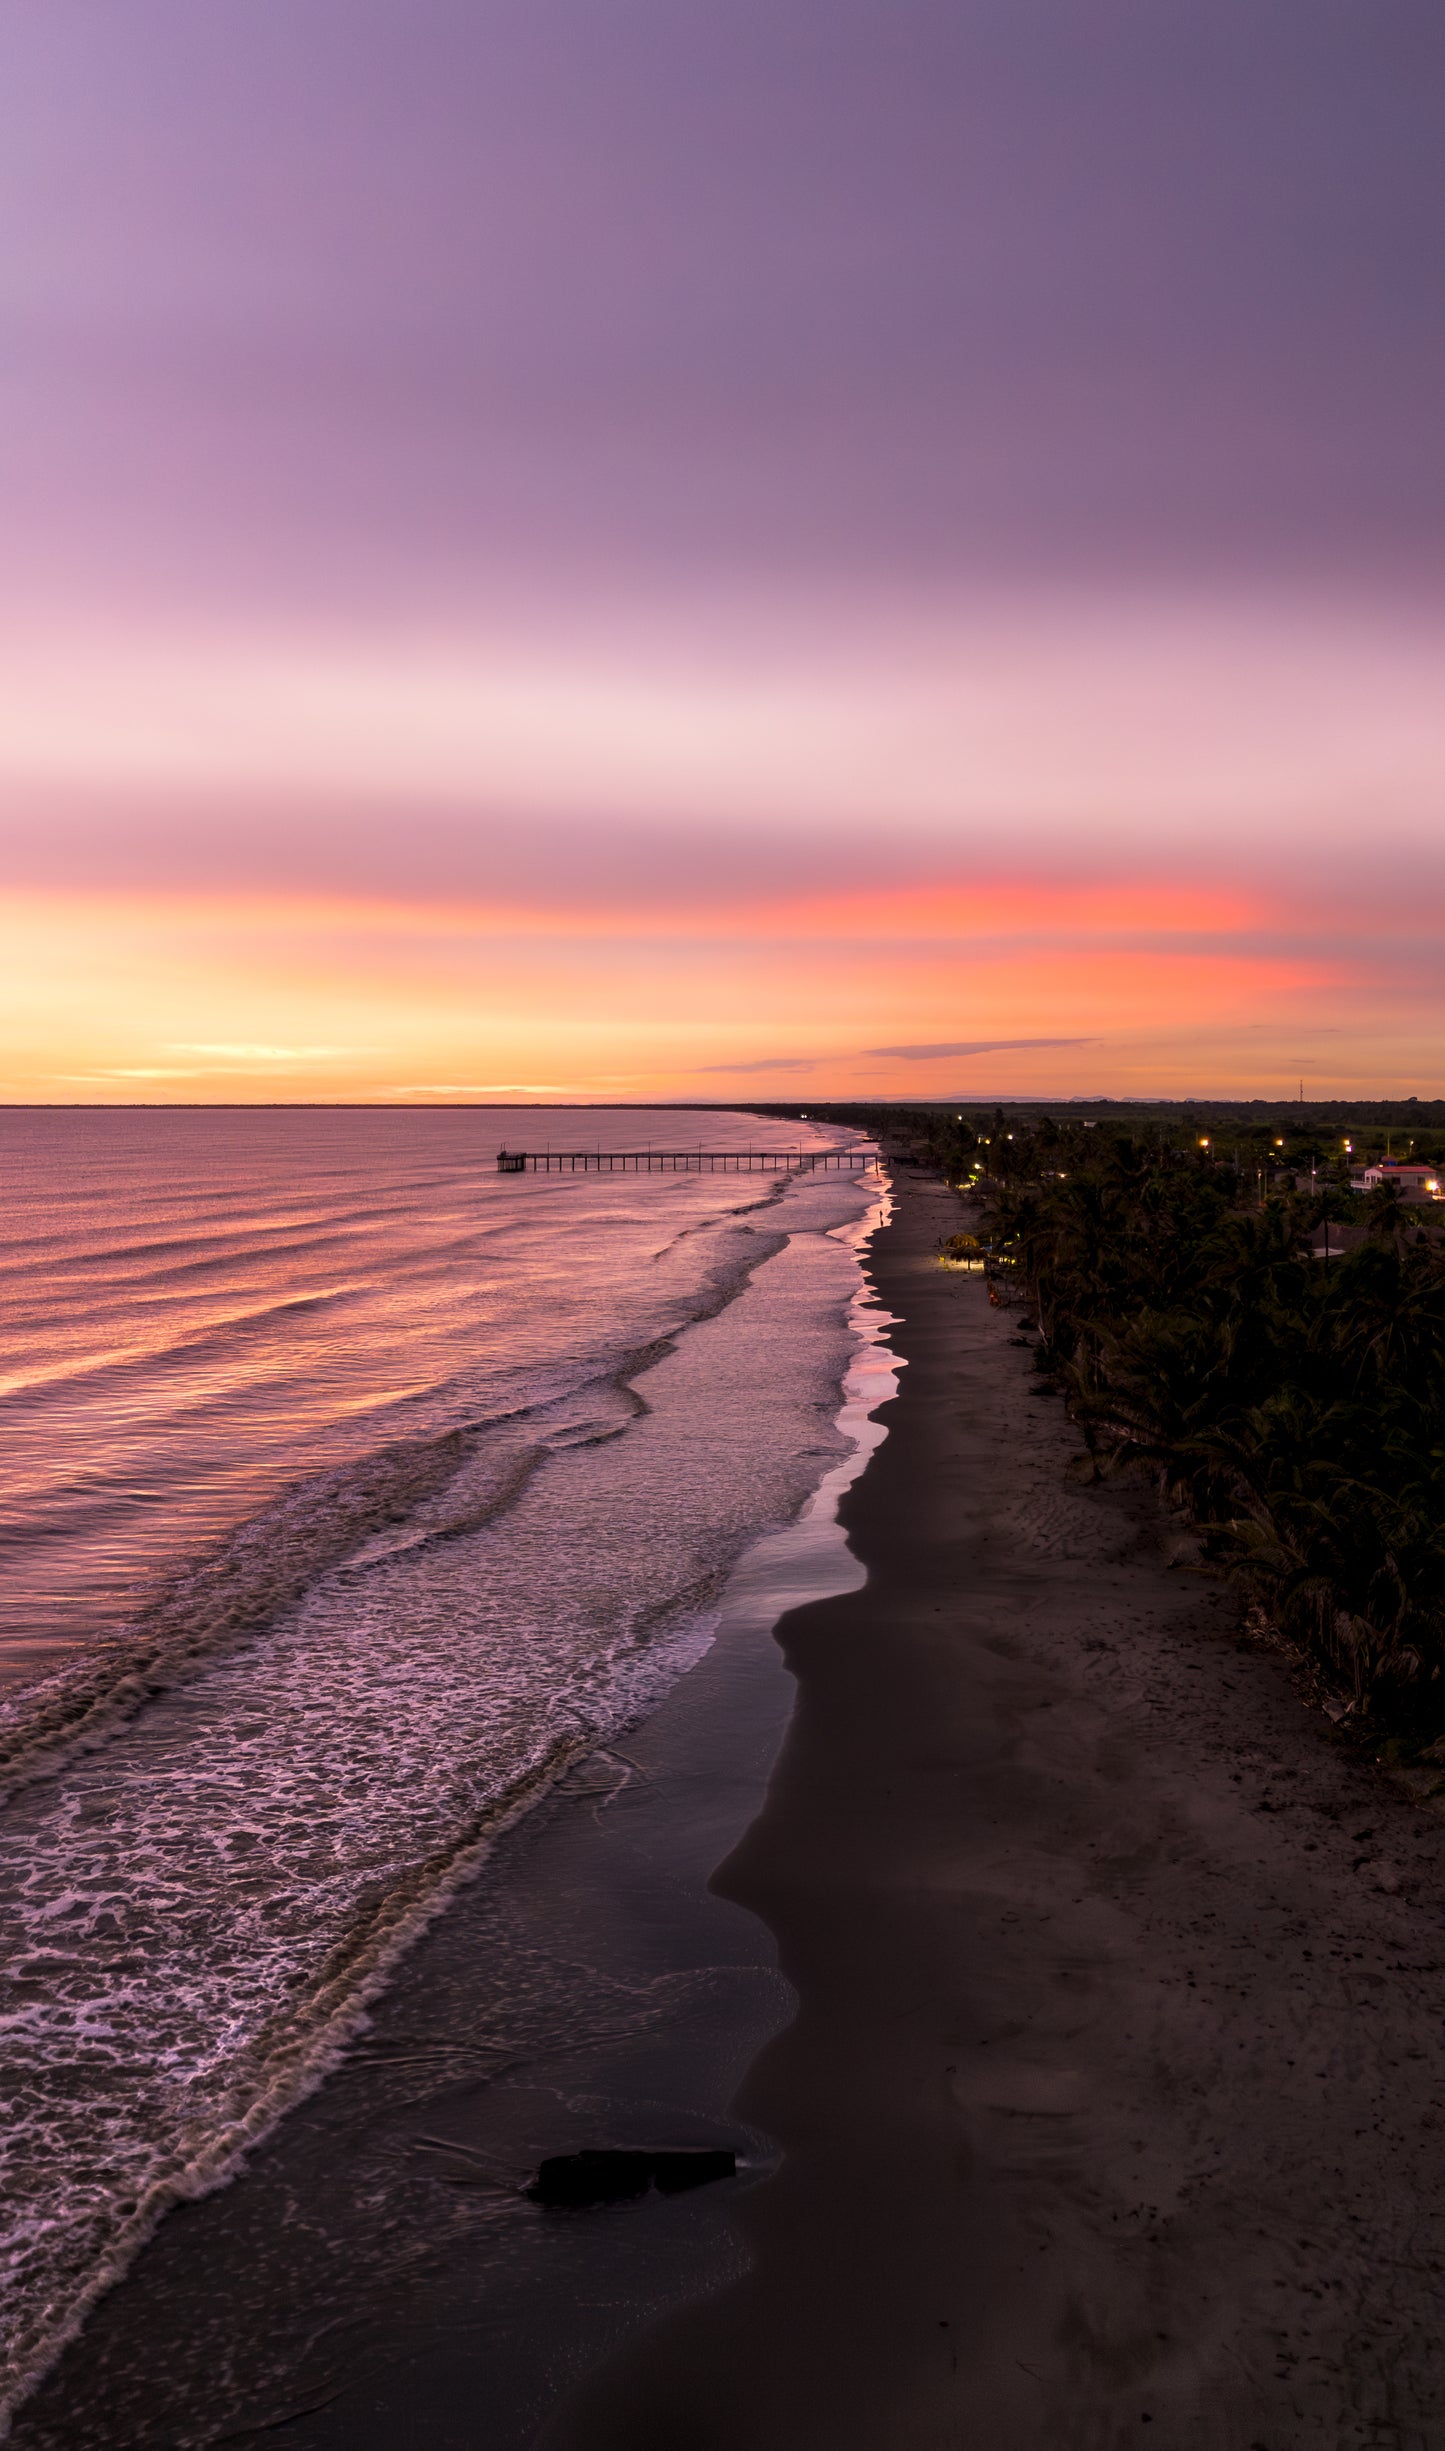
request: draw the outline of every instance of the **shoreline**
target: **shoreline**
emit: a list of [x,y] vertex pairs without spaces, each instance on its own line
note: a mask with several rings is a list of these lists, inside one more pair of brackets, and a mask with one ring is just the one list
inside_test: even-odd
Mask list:
[[[862,1580],[837,1521],[836,1500],[882,1436],[871,1419],[895,1371],[865,1282],[848,1307],[855,1346],[833,1418],[848,1444],[790,1523],[752,1543],[730,1577],[710,1647],[625,1734],[589,1749],[553,1787],[490,1843],[486,1862],[412,1943],[356,2042],[216,2193],[176,2206],[14,2417],[16,2444],[92,2451],[267,2440],[278,2425],[303,2446],[472,2445],[472,2391],[488,2401],[488,2451],[524,2451],[555,2396],[631,2332],[739,2270],[729,2205],[773,2164],[772,2140],[728,2109],[749,2059],[794,2008],[763,1927],[709,1893],[709,1874],[760,1805],[793,1699],[772,1629],[791,1604]],[[722,2145],[738,2154],[741,2177],[729,2187],[578,2217],[542,2214],[521,2193],[545,2155],[603,2145]],[[856,1249],[870,1229],[863,1219],[838,1233]]]
[[736,2108],[779,2140],[780,2172],[738,2205],[750,2268],[724,2295],[686,2311],[584,2388],[544,2443],[567,2451],[935,2451],[975,2441],[994,2451],[1108,2451],[1144,2438],[1197,2451],[1391,2445],[1432,2451],[1442,2390],[1437,2296],[1445,2258],[1445,2146],[1434,2076],[1445,1984],[1438,1925],[1445,1833],[1300,1703],[1283,1662],[1246,1645],[1220,1586],[1172,1565],[1178,1531],[1143,1486],[1070,1484],[1076,1433],[979,1280],[937,1268],[935,1241],[959,1220],[955,1196],[905,1174],[868,1266],[906,1364],[883,1444],[841,1510],[868,1585],[788,1618],[779,1634],[799,1695],[764,1810],[713,1886],[769,1924],[800,2012],[751,2067]]
[[[1146,2438],[1189,2451],[1433,2451],[1440,2393],[1436,2292],[1445,2261],[1445,2153],[1434,2076],[1445,1981],[1437,1928],[1445,1833],[1300,1703],[1284,1662],[1244,1645],[1220,1587],[1170,1563],[1178,1532],[1141,1485],[1070,1483],[1076,1433],[979,1279],[937,1267],[936,1241],[959,1222],[956,1197],[904,1171],[864,1264],[905,1367],[838,1517],[866,1579],[777,1616],[767,1590],[615,1751],[596,1754],[500,1842],[490,1867],[418,1944],[362,2046],[223,2194],[176,2212],[16,2424],[20,2451],[164,2451],[284,2439],[310,2451],[661,2451],[1108,2450]],[[548,2217],[518,2194],[541,2153],[597,2144],[732,2146],[742,2177],[683,2196]],[[163,2399],[187,2360],[189,2398]]]
[[[561,1197],[534,1250],[523,1233],[532,1196],[502,1198],[519,1289],[510,1341],[466,1347],[471,1394],[526,1384],[532,1405],[379,1452],[297,1488],[169,1581],[127,1642],[88,1649],[37,1697],[56,1706],[44,1768],[5,1808],[5,1897],[18,2032],[5,2231],[12,2283],[0,2407],[20,2408],[175,2205],[223,2186],[271,2130],[337,2066],[417,1936],[554,1776],[636,1722],[708,1644],[730,1568],[762,1529],[791,1519],[846,1447],[834,1423],[855,1344],[844,1319],[862,1277],[850,1238],[862,1197],[788,1183],[620,1206],[618,1246],[578,1255],[565,1300],[549,1287],[576,1204]],[[325,1347],[346,1382],[345,1334],[330,1327]],[[474,1289],[469,1259],[453,1291],[463,1310]]]

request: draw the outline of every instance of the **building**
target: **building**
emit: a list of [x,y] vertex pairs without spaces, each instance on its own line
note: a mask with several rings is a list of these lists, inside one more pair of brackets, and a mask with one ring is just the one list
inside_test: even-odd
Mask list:
[[1351,1177],[1353,1187],[1369,1191],[1382,1184],[1396,1184],[1403,1200],[1440,1200],[1445,1194],[1440,1173],[1435,1167],[1427,1164],[1385,1158]]

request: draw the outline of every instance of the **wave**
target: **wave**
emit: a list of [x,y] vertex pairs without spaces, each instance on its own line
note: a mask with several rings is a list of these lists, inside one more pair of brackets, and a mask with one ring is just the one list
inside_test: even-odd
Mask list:
[[[722,1314],[791,1239],[730,1213],[699,1282],[669,1295],[655,1335],[549,1363],[525,1400],[383,1448],[298,1484],[152,1587],[124,1630],[0,1705],[0,1776],[32,1934],[16,2034],[31,2082],[23,2107],[53,2131],[51,2168],[95,2162],[94,2185],[20,2246],[34,2308],[14,2345],[13,2408],[174,2203],[224,2182],[259,2138],[333,2066],[405,1948],[478,1866],[499,1831],[696,1655],[739,1547],[801,1504],[835,1414],[840,1362],[817,1324],[842,1312],[833,1277],[804,1316],[800,1362],[781,1357],[765,1300],[729,1377],[699,1358],[686,1364],[684,1415],[651,1421],[656,1393],[633,1384],[666,1357],[694,1352],[682,1332]],[[80,1767],[52,1802],[37,1785],[126,1734],[104,1777]],[[78,2041],[108,2065],[72,2101],[64,2071]],[[543,1566],[538,1605],[523,1608],[529,1563]],[[139,1969],[109,1988],[106,1968],[122,1955]],[[770,1418],[793,1373],[796,1388],[780,1427]],[[601,1481],[581,1450],[611,1448]],[[568,1574],[557,1577],[558,1527],[570,1545]],[[167,1698],[216,1669],[203,1694]],[[776,1207],[782,1184],[748,1206]]]
[[[74,1657],[52,1675],[0,1701],[0,1798],[57,1769],[68,1756],[103,1742],[153,1698],[185,1680],[227,1644],[257,1632],[298,1599],[317,1576],[346,1557],[375,1529],[454,1479],[468,1452],[465,1432],[453,1431],[432,1439],[395,1443],[362,1460],[299,1485],[161,1581],[125,1628],[97,1649]],[[520,1483],[514,1478],[495,1502],[504,1505]]]
[[328,1310],[363,1297],[366,1287],[359,1282],[312,1289],[197,1324],[192,1330],[158,1346],[153,1338],[126,1349],[65,1359],[0,1381],[0,1402],[15,1413],[46,1405],[58,1395],[73,1396],[79,1389],[103,1387],[143,1372],[178,1370],[225,1355],[243,1340],[265,1336],[280,1320]]
[[[0,1700],[0,1804],[20,1787],[51,1774],[73,1755],[105,1743],[153,1699],[190,1679],[227,1646],[261,1633],[323,1575],[353,1558],[384,1526],[415,1518],[418,1509],[473,1468],[469,1485],[442,1520],[412,1522],[408,1548],[477,1528],[515,1500],[544,1455],[557,1447],[611,1436],[647,1404],[628,1383],[660,1360],[686,1326],[718,1314],[784,1239],[746,1230],[755,1247],[708,1272],[682,1320],[667,1333],[607,1358],[605,1366],[561,1397],[420,1439],[393,1441],[359,1460],[302,1481],[157,1582],[124,1626],[50,1675]],[[532,1420],[536,1432],[515,1452],[500,1444]],[[608,1403],[620,1404],[623,1418],[611,1423],[604,1416]],[[580,1399],[591,1402],[581,1421],[568,1419]]]
[[230,2098],[195,2134],[182,2131],[169,2158],[109,2228],[104,2244],[58,2314],[49,2300],[17,2325],[7,2344],[0,2390],[0,2439],[8,2438],[15,2414],[69,2343],[77,2337],[92,2309],[123,2276],[168,2211],[224,2185],[278,2121],[321,2085],[367,2022],[367,2011],[413,1943],[481,1867],[498,1838],[536,1803],[596,1741],[592,1731],[560,1736],[505,1795],[475,1814],[447,1846],[416,1866],[383,1895],[359,1908],[353,1927],[333,1951],[316,1986],[294,2009],[261,2030],[235,2075]]

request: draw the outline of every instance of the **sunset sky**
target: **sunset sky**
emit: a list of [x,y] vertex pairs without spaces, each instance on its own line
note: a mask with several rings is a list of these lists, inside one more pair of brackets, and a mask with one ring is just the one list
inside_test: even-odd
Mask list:
[[0,1100],[706,1098],[955,1094],[1445,1095],[1445,315],[1445,11],[1425,0],[215,0],[43,0],[0,18],[4,553],[0,565],[0,791],[4,791]]

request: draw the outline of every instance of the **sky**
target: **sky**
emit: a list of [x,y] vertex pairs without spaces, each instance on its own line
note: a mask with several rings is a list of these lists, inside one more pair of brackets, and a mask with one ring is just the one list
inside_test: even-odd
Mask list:
[[618,1099],[1445,1094],[1445,312],[1445,14],[1433,0],[408,0],[21,0],[0,19],[0,883],[0,1101]]

